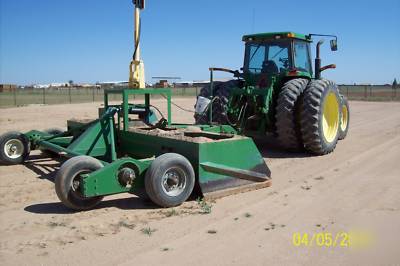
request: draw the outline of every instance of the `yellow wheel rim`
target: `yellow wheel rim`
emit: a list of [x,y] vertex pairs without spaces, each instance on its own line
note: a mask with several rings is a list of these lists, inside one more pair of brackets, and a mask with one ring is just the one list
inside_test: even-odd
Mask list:
[[325,100],[323,108],[323,121],[322,126],[324,137],[325,138],[327,142],[333,142],[335,139],[337,135],[339,127],[339,104],[338,99],[335,93],[333,92],[329,92]]
[[341,126],[341,130],[344,131],[346,130],[348,123],[348,113],[347,106],[343,104],[342,109]]

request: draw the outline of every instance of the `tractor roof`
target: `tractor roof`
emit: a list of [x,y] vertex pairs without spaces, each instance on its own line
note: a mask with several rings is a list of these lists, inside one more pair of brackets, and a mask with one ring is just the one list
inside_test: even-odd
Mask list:
[[310,42],[312,41],[310,37],[308,35],[300,34],[292,32],[271,32],[269,33],[260,33],[256,34],[244,35],[242,39],[244,41],[260,40],[279,39],[294,38]]

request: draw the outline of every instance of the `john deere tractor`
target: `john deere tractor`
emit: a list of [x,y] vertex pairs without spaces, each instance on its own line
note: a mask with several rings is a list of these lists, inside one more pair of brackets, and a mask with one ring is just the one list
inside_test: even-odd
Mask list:
[[[321,72],[328,69],[337,67],[333,64],[321,67],[320,50],[323,40],[319,40],[316,46],[316,56],[313,71],[311,55],[312,36],[319,36],[329,37],[332,52],[337,50],[337,37],[332,35],[311,34],[305,35],[289,32],[275,32],[249,35],[242,36],[245,46],[244,64],[240,71],[221,68],[210,68],[210,84],[202,89],[197,99],[195,119],[197,124],[228,124],[234,127],[239,134],[255,137],[263,137],[271,133],[277,137],[282,146],[288,150],[296,151],[305,149],[311,153],[321,155],[332,152],[335,148],[338,140],[345,138],[348,130],[349,122],[349,108],[347,100],[339,91],[337,85],[332,81],[321,78]],[[213,82],[214,71],[223,71],[232,73],[236,79],[225,82]]]

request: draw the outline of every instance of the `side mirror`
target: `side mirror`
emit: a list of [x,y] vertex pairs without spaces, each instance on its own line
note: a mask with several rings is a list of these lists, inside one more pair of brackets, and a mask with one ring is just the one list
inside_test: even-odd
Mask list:
[[336,39],[332,39],[331,41],[330,39],[330,43],[331,51],[337,51],[337,40]]

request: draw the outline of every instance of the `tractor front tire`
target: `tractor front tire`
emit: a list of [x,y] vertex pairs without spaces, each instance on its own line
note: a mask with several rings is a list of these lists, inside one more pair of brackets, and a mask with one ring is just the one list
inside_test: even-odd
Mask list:
[[191,163],[182,155],[174,153],[165,153],[155,159],[147,170],[145,177],[145,188],[148,196],[154,203],[162,207],[173,207],[181,204],[188,199],[193,190],[195,182],[195,174]]
[[[239,87],[239,81],[235,80],[231,80],[224,82],[214,82],[213,89],[213,93],[212,110],[212,114],[213,122],[220,124],[228,124],[227,115],[227,107],[232,88]],[[195,114],[194,116],[196,124],[208,124],[209,120],[209,108],[208,106],[203,114]],[[210,98],[210,84],[201,89],[199,95],[206,98]]]
[[332,152],[335,148],[338,140],[341,115],[341,102],[337,86],[334,82],[324,79],[311,81],[304,92],[301,110],[301,129],[303,142],[306,149],[310,152],[317,155],[323,155]]
[[0,136],[0,160],[3,164],[10,165],[21,164],[26,160],[29,155],[30,151],[30,143],[28,138],[23,134],[19,132],[9,132]]
[[350,111],[348,102],[347,98],[343,95],[339,95],[341,96],[341,117],[339,131],[339,138],[337,139],[342,140],[346,138],[349,127],[350,117]]
[[84,197],[81,192],[81,178],[80,174],[87,174],[96,171],[104,166],[96,159],[92,157],[88,156],[76,156],[66,161],[61,167],[57,173],[55,180],[55,187],[56,193],[58,197],[65,206],[73,210],[79,211],[91,209],[97,205],[101,201],[103,197],[102,196],[90,197]]
[[276,107],[276,111],[275,115],[276,121],[276,129],[277,137],[281,145],[286,149],[292,151],[298,151],[304,148],[303,143],[301,135],[300,124],[300,110],[299,106],[300,101],[299,99],[303,93],[308,83],[308,79],[297,78],[288,81],[283,85],[282,89],[279,94]]

